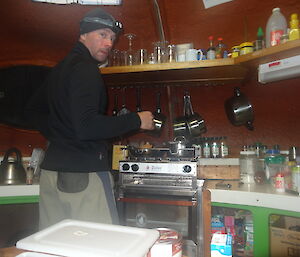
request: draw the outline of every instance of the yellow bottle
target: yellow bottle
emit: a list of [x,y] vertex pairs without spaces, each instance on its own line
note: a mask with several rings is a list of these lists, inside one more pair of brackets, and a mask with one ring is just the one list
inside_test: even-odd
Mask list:
[[289,40],[295,40],[300,38],[299,24],[298,15],[295,13],[294,12],[291,16],[290,25]]

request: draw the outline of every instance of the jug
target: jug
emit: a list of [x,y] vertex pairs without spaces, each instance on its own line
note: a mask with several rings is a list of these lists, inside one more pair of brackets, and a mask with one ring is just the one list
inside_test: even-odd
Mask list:
[[[22,159],[20,151],[16,148],[9,148],[5,154],[0,166],[0,184],[11,185],[21,184],[25,184],[26,182],[26,173],[22,163]],[[11,158],[9,161],[9,157],[14,153],[15,153],[16,158],[12,160]]]

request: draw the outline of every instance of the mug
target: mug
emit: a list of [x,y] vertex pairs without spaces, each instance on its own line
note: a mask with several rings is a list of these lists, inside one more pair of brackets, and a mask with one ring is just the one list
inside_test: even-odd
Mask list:
[[[203,53],[201,49],[188,49],[187,51],[186,49],[185,56],[185,60],[188,61],[193,61],[202,60],[203,58]],[[198,57],[199,54],[199,59]]]
[[178,62],[182,62],[186,61],[186,52],[188,49],[192,49],[194,47],[193,44],[194,43],[187,43],[183,44],[179,44],[175,45],[176,57],[176,61]]

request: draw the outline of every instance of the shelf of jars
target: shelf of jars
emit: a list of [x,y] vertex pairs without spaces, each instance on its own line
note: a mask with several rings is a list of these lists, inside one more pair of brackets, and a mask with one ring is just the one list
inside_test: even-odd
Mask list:
[[228,59],[206,60],[187,62],[162,63],[160,64],[150,64],[126,66],[115,66],[102,68],[100,69],[105,81],[108,86],[136,85],[159,84],[168,84],[178,85],[187,84],[196,85],[200,84],[209,85],[213,85],[226,84],[236,82],[240,82],[244,80],[247,73],[247,69],[241,65],[235,64],[233,59],[227,58]]
[[184,84],[201,85],[219,85],[238,82],[243,82],[250,70],[254,70],[256,73],[258,65],[280,59],[286,58],[300,54],[300,40],[294,40],[283,44],[267,48],[234,58],[196,61],[190,62],[182,62],[155,64],[151,64],[127,66],[118,66],[101,68],[101,71],[108,86],[136,85],[159,84],[169,84],[180,85]]
[[240,56],[235,58],[234,61],[235,64],[240,64],[249,68],[257,68],[259,64],[262,64],[290,57],[297,55],[300,55],[300,40],[293,40],[279,45],[266,48],[256,51],[252,53]]

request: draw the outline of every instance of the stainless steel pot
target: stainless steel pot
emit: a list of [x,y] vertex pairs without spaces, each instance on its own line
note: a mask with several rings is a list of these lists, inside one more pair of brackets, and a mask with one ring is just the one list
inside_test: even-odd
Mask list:
[[157,92],[156,97],[156,109],[154,113],[153,112],[154,120],[153,118],[154,126],[154,130],[148,132],[152,135],[156,136],[160,136],[163,128],[166,121],[166,116],[162,113],[161,108],[160,100],[161,96],[161,93],[159,92]]
[[206,132],[206,128],[205,123],[203,119],[198,113],[194,113],[191,102],[190,96],[187,94],[185,94],[184,99],[184,115],[176,118],[175,119],[173,123],[174,136],[177,137],[183,136],[186,138],[193,137],[197,137]]
[[[5,154],[0,166],[0,184],[12,185],[15,184],[25,184],[26,182],[26,173],[22,163],[22,159],[20,151],[16,148],[10,148]],[[13,154],[15,154],[16,158],[14,159],[9,159],[9,157]]]
[[245,125],[249,130],[253,130],[254,129],[253,124],[254,118],[253,109],[251,103],[250,103],[245,95],[241,93],[240,88],[235,88],[234,91],[234,96],[230,98],[225,101],[225,110],[228,118],[231,123],[236,126]]

